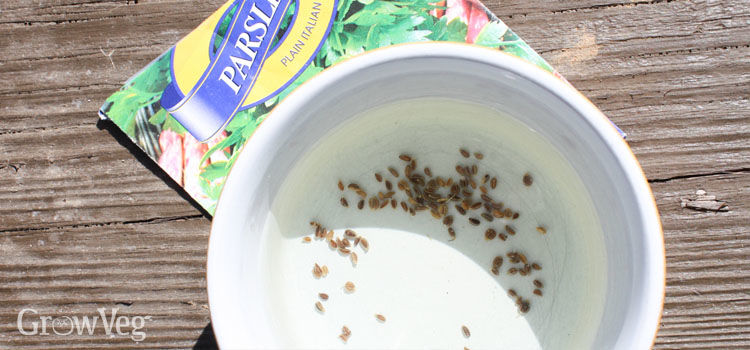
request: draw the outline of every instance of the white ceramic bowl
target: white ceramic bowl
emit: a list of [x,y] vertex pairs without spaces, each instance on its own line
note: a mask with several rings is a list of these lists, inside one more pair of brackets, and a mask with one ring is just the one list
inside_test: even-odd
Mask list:
[[280,346],[269,326],[265,296],[260,285],[259,250],[261,246],[261,232],[275,192],[297,159],[326,132],[362,111],[395,101],[424,97],[448,97],[488,106],[520,120],[556,147],[575,169],[591,195],[603,228],[606,249],[608,277],[604,315],[594,343],[594,348],[645,349],[652,344],[661,314],[664,293],[665,269],[663,238],[658,213],[649,187],[640,167],[626,143],[602,113],[577,91],[552,75],[519,59],[498,51],[465,45],[441,43],[405,45],[376,50],[331,67],[296,90],[262,124],[245,146],[227,180],[216,211],[211,232],[207,266],[208,292],[212,322],[217,341],[222,348],[271,348]]

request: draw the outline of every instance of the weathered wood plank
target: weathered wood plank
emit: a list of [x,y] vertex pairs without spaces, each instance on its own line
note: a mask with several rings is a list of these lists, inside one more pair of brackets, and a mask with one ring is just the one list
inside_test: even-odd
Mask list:
[[[203,218],[154,223],[95,225],[56,229],[7,233],[0,236],[0,301],[0,344],[25,345],[33,347],[100,347],[110,343],[131,347],[191,347],[209,321],[206,307],[205,280],[205,252],[210,221]],[[153,320],[147,322],[147,337],[142,343],[135,343],[127,336],[108,337],[100,323],[93,336],[56,336],[50,330],[51,336],[24,336],[17,331],[17,313],[24,308],[34,308],[41,314],[55,317],[70,315],[97,315],[97,309],[103,307],[111,314],[110,308],[119,308],[119,313],[128,316],[152,316]]]
[[[15,133],[3,135],[0,148],[6,157],[0,173],[5,174],[0,179],[0,231],[54,227],[105,222],[117,222],[176,216],[197,215],[196,210],[174,191],[180,188],[165,176],[157,177],[112,138],[107,131],[96,129],[96,118],[78,119],[84,125],[40,130],[29,133]],[[144,156],[142,160],[158,174],[163,174],[156,164]]]
[[[750,170],[742,172],[675,180],[652,184],[664,227],[667,259],[667,285],[665,307],[656,348],[742,347],[750,345],[750,296],[750,231],[747,223],[750,216]],[[709,213],[680,207],[680,199],[693,197],[698,189],[704,190],[729,204],[729,212]]]

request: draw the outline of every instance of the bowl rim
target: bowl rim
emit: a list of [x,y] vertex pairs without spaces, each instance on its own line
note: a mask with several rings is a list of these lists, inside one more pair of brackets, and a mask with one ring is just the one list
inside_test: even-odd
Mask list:
[[[663,230],[656,202],[644,172],[621,132],[593,103],[565,79],[516,56],[494,49],[458,42],[421,42],[398,44],[371,50],[344,60],[326,69],[304,82],[279,103],[257,127],[239,151],[238,159],[228,173],[217,203],[208,240],[206,267],[207,295],[211,325],[218,345],[222,348],[222,335],[233,332],[234,327],[226,327],[222,322],[216,323],[220,311],[211,302],[211,290],[218,287],[212,282],[211,273],[216,262],[218,253],[212,247],[214,231],[226,221],[223,208],[237,196],[237,191],[227,191],[237,179],[231,175],[234,168],[245,168],[251,153],[242,151],[250,144],[262,143],[276,134],[297,108],[303,106],[306,98],[323,93],[325,86],[356,72],[361,68],[409,58],[440,58],[463,59],[485,64],[513,73],[545,89],[560,99],[579,114],[593,128],[610,149],[623,170],[626,179],[634,190],[633,194],[646,229],[641,235],[643,244],[648,248],[647,256],[651,262],[647,269],[650,274],[648,281],[655,285],[644,293],[644,298],[651,304],[656,303],[659,307],[652,310],[646,308],[637,333],[630,335],[642,339],[640,345],[652,347],[655,342],[663,312],[666,286],[666,256]],[[258,134],[262,127],[266,131]],[[649,334],[650,342],[644,337]],[[276,120],[269,124],[268,119]]]

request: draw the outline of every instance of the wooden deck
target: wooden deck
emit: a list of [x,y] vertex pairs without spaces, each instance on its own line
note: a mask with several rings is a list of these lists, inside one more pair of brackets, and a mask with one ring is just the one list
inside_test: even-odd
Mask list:
[[[120,87],[123,82],[201,22],[224,1],[154,0],[150,1],[6,0],[0,2],[0,229],[0,348],[95,348],[113,344],[124,347],[185,348],[212,344],[205,286],[205,257],[210,223],[156,167],[106,123],[98,122],[96,111],[107,96]],[[623,129],[652,186],[664,224],[668,267],[666,304],[655,348],[750,348],[750,1],[664,0],[486,0],[490,8]],[[136,343],[127,337],[109,337],[99,331],[92,336],[23,336],[16,327],[17,314],[24,308],[33,308],[45,315],[93,314],[99,308],[118,307],[124,315],[153,315],[146,340]],[[681,206],[682,201],[694,199],[699,189],[727,204],[721,211],[701,210],[702,204]]]

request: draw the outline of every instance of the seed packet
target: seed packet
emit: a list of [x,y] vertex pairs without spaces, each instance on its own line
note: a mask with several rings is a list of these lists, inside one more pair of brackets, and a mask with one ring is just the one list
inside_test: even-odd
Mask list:
[[302,83],[339,62],[377,48],[413,42],[442,41],[467,43],[496,49],[521,58],[564,79],[500,20],[475,0],[413,0],[397,1],[373,0],[231,0],[220,7],[197,28],[125,83],[123,87],[109,97],[100,109],[100,117],[113,122],[209,213],[213,213],[225,179],[245,142],[274,107]]

